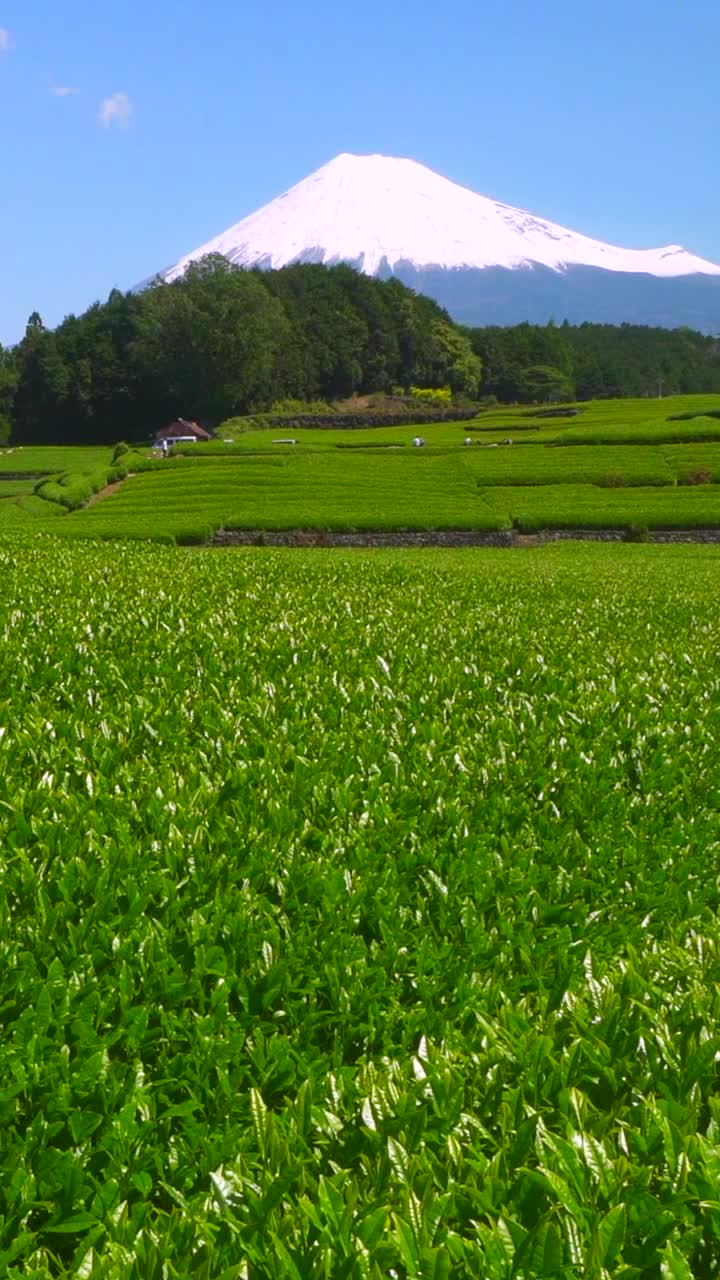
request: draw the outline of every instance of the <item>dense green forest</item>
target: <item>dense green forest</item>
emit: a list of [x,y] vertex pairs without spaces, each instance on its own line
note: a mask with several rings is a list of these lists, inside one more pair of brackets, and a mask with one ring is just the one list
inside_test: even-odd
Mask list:
[[671,330],[626,324],[620,326],[589,323],[573,326],[567,324],[538,326],[526,324],[466,330],[483,364],[482,393],[505,403],[541,401],[547,399],[585,399],[650,396],[720,391],[720,340],[685,328]]
[[689,330],[648,329],[636,326],[558,325],[471,329],[456,325],[438,305],[394,280],[371,279],[346,266],[295,265],[275,272],[243,271],[214,256],[192,266],[181,280],[135,293],[113,292],[104,304],[98,303],[50,331],[34,313],[18,346],[0,352],[0,440],[32,443],[95,442],[147,438],[160,424],[180,414],[213,427],[227,417],[267,409],[284,398],[331,401],[358,394],[447,386],[463,400],[494,397],[503,402],[543,402],[549,400],[699,391],[720,391],[720,342]]
[[362,276],[348,267],[295,266],[276,272],[234,270],[223,258],[209,258],[190,267],[183,279],[135,293],[113,292],[105,304],[96,304],[79,317],[69,316],[54,332],[46,329],[37,313],[31,317],[22,341],[2,358],[0,413],[13,440],[31,443],[94,442],[145,438],[161,424],[179,415],[213,426],[230,416],[267,408],[282,397],[331,400],[361,392],[408,386],[447,386],[473,398],[479,393],[481,365],[469,339],[435,303],[414,293],[395,280],[381,281]]

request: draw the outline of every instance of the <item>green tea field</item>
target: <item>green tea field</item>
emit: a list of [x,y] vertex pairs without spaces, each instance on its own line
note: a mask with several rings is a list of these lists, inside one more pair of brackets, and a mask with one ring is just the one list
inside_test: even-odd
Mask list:
[[613,531],[620,537],[662,531],[720,531],[720,408],[706,396],[687,396],[658,400],[592,402],[578,407],[571,417],[538,417],[538,409],[489,410],[473,421],[422,426],[424,448],[412,447],[417,427],[339,429],[299,428],[291,434],[256,424],[241,430],[241,419],[219,427],[215,441],[179,446],[165,459],[145,448],[128,448],[116,458],[109,449],[30,447],[0,451],[0,529],[46,532],[91,539],[145,539],[192,544],[207,542],[219,531],[321,530],[326,532],[461,531],[484,534],[575,529]]
[[[0,1274],[12,1277],[156,1280],[453,1278],[487,1280],[694,1280],[720,1270],[720,875],[720,553],[716,548],[574,545],[458,552],[225,551],[69,540],[30,532],[0,539],[0,1024]],[[151,474],[87,509],[94,514]]]

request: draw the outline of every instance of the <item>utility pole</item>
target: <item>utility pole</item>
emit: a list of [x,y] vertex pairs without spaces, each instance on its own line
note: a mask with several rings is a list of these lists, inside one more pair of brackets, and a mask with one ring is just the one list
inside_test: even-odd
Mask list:
[[664,379],[659,377],[658,382],[658,398],[663,398],[663,393]]

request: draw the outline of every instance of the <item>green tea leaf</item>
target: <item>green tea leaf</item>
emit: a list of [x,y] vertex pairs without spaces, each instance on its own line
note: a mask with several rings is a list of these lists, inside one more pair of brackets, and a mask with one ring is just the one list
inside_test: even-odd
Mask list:
[[693,1280],[693,1274],[687,1260],[677,1247],[668,1239],[661,1256],[661,1272],[662,1280]]
[[608,1268],[621,1253],[624,1244],[627,1222],[626,1210],[624,1205],[618,1205],[607,1213],[600,1223],[598,1229],[602,1264]]

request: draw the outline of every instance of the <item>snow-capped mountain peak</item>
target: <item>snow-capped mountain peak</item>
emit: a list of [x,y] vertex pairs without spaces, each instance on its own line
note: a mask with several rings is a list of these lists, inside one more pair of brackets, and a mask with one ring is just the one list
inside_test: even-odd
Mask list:
[[678,245],[646,250],[620,248],[585,236],[530,213],[474,193],[410,159],[343,153],[266,205],[183,258],[162,275],[169,281],[182,274],[190,262],[210,253],[220,253],[239,266],[277,268],[296,261],[349,262],[371,275],[400,266],[420,271],[434,268],[463,269],[546,267],[558,273],[573,265],[668,278],[695,275],[720,275],[720,265],[699,258]]

